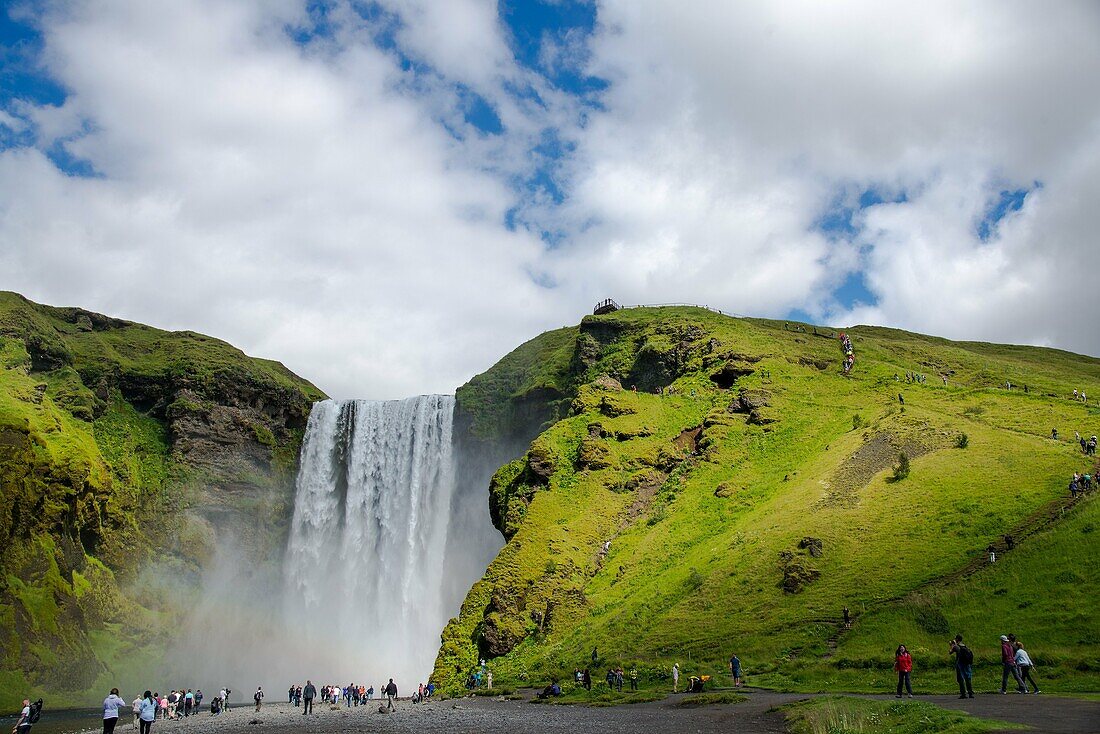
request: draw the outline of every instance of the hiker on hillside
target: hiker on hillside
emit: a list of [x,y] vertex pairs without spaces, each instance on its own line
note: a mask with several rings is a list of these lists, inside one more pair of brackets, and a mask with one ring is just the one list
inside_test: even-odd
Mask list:
[[896,649],[894,669],[898,674],[898,681],[896,691],[896,698],[901,698],[902,694],[903,686],[909,698],[913,697],[911,684],[912,658],[905,645],[903,644]]
[[996,548],[994,544],[990,544],[987,548],[988,557],[991,564],[996,562]]
[[630,691],[637,691],[638,672],[635,665],[632,666],[629,672],[630,684]]
[[960,693],[959,698],[961,699],[974,697],[972,681],[974,656],[972,651],[964,644],[962,635],[958,633],[949,645],[950,652],[955,658],[955,670]]
[[741,687],[741,682],[742,674],[740,661],[736,654],[733,654],[730,659],[729,663],[735,687]]
[[843,624],[845,629],[851,629],[851,621],[850,612],[849,608],[845,606],[842,611],[843,619]]
[[1001,693],[1006,695],[1008,679],[1010,674],[1018,685],[1017,692],[1022,693],[1026,693],[1026,687],[1020,676],[1019,670],[1015,658],[1015,651],[1011,642],[1008,636],[1002,635],[1000,639],[1001,645],[1002,666],[1003,666],[1002,676]]
[[[1041,692],[1037,684],[1031,674],[1034,665],[1028,654],[1023,648],[1022,643],[1017,641],[1014,645],[1014,658],[1018,668],[1020,680],[1031,684],[1033,693],[1037,694]],[[1024,691],[1027,692],[1026,685]]]
[[582,673],[582,685],[585,689],[590,691],[592,684],[592,680],[590,672],[588,668],[585,668]]
[[678,693],[678,683],[680,675],[680,670],[677,662],[673,664],[672,670],[672,674],[674,686],[674,693]]
[[103,730],[104,734],[112,734],[119,720],[119,709],[127,706],[126,702],[119,694],[118,688],[112,688],[109,695],[103,700]]
[[615,673],[613,668],[609,668],[605,676],[605,679],[610,691],[614,691],[615,685]]
[[1058,440],[1058,433],[1057,428],[1053,428],[1051,434],[1051,438],[1054,440]]

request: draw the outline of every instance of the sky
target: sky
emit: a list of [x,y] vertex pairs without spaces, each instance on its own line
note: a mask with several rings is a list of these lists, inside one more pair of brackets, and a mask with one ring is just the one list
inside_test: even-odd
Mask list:
[[696,303],[735,313],[839,325],[881,324],[953,338],[1044,345],[1100,356],[1095,303],[1100,212],[1100,2],[761,2],[312,0],[10,1],[0,5],[0,287],[52,305],[75,305],[168,329],[192,329],[225,339],[253,355],[279,360],[335,397],[389,398],[454,389],[529,337],[577,321],[606,296],[627,304]]

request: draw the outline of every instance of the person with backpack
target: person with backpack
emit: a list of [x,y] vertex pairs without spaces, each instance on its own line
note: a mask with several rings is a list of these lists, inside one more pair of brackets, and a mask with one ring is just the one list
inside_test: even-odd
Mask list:
[[141,697],[139,696],[132,701],[131,708],[133,716],[133,729],[137,729],[139,724],[140,712]]
[[902,698],[903,684],[909,698],[913,697],[911,685],[912,657],[903,643],[896,649],[894,670],[898,673],[898,681],[896,691],[896,698]]
[[146,690],[143,695],[140,707],[139,717],[140,719],[140,734],[150,734],[152,724],[156,716],[158,706],[150,691]]
[[24,699],[20,716],[11,734],[29,734],[32,725],[38,722],[42,707],[42,700],[40,699],[32,704],[28,699]]
[[119,720],[119,709],[127,706],[126,702],[119,694],[119,688],[112,688],[109,695],[103,700],[103,734],[112,734]]
[[974,658],[973,653],[963,642],[962,634],[957,634],[950,644],[950,653],[955,656],[955,670],[960,693],[959,699],[974,698],[972,679],[973,679],[973,666]]
[[264,697],[264,692],[262,691],[262,687],[258,686],[257,690],[254,695],[255,707],[255,711],[258,712],[261,710],[262,701]]
[[730,659],[729,663],[731,672],[735,687],[741,687],[742,683],[742,676],[741,663],[736,654],[733,654]]

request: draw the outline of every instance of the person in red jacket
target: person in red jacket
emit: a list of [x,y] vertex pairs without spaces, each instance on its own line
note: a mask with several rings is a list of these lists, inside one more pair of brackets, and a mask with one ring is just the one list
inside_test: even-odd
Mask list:
[[898,674],[898,680],[896,692],[896,698],[902,698],[903,684],[909,698],[913,697],[910,678],[912,669],[912,658],[905,645],[899,645],[895,654],[895,662],[894,669]]

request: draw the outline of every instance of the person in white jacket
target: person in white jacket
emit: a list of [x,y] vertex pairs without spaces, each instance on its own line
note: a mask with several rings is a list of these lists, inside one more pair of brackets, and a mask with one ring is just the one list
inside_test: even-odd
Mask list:
[[1028,654],[1023,648],[1021,643],[1017,641],[1014,646],[1015,649],[1014,658],[1018,668],[1021,679],[1032,686],[1032,693],[1037,694],[1041,692],[1030,672],[1034,666]]
[[119,694],[118,688],[112,688],[109,695],[104,699],[103,706],[103,734],[112,734],[119,720],[119,709],[127,706],[126,702]]

